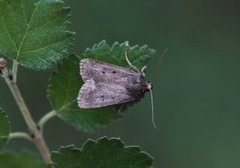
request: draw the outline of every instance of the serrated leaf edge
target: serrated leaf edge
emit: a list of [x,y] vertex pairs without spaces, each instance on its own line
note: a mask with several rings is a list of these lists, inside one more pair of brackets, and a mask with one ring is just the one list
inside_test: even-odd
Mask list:
[[115,137],[109,138],[106,136],[102,136],[104,137],[101,137],[96,140],[90,139],[90,138],[85,142],[84,142],[80,148],[76,147],[74,144],[65,146],[61,146],[58,151],[52,151],[52,153],[56,154],[62,152],[60,151],[68,148],[80,151],[81,153],[83,150],[83,149],[87,144],[92,143],[95,145],[99,144],[100,143],[104,140],[106,140],[110,142],[114,140],[117,140],[121,145],[123,149],[133,148],[137,148],[139,151],[139,153],[147,155],[149,158],[154,159],[151,155],[144,151],[141,151],[139,146],[135,145],[130,145],[126,146],[124,142],[118,137],[118,138]]

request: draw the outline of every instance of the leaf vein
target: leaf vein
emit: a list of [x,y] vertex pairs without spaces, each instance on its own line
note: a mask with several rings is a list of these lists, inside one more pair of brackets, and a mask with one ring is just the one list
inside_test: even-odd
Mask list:
[[62,17],[62,15],[58,15],[60,16],[54,17],[41,25],[29,31],[28,33],[30,33],[39,29],[45,26],[46,25],[47,25],[53,21],[57,20],[58,18]]
[[27,26],[26,31],[21,42],[17,52],[16,60],[18,60],[19,54],[20,56],[20,52],[21,50],[23,45],[28,33],[30,25],[31,22],[34,14],[35,14],[36,10],[37,9],[39,5],[41,0],[39,2],[38,0],[36,7],[34,9],[29,21],[29,23],[27,23]]
[[70,37],[63,39],[65,40],[60,40],[53,43],[47,45],[33,50],[22,52],[22,54],[24,54],[37,51],[48,47],[52,45],[58,44],[59,43],[63,43],[68,40],[72,38],[72,36],[68,36]]

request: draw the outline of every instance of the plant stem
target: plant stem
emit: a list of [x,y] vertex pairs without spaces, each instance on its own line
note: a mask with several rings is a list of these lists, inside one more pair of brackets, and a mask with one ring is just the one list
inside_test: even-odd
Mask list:
[[12,71],[13,76],[13,80],[16,84],[17,79],[18,65],[17,61],[15,59],[13,62]]
[[8,85],[18,106],[29,128],[32,133],[37,131],[37,128],[35,122],[34,122],[32,117],[24,101],[19,89],[18,88],[16,84],[7,78],[5,78]]
[[14,139],[19,138],[26,139],[30,141],[32,141],[32,139],[28,133],[22,132],[12,132],[14,133],[10,133],[9,138],[10,139]]
[[34,143],[40,153],[46,164],[52,163],[52,160],[51,159],[49,150],[43,137],[41,132],[40,131],[36,131],[38,132],[35,132],[34,137],[33,136]]
[[47,121],[49,121],[49,120],[57,115],[56,112],[57,111],[52,110],[54,111],[51,111],[45,115],[39,120],[38,125],[41,129],[43,128]]
[[5,80],[10,89],[17,104],[24,118],[25,122],[26,122],[31,134],[30,133],[33,142],[37,148],[45,162],[46,163],[51,163],[50,153],[48,147],[47,147],[44,139],[41,132],[38,128],[31,115],[22,96],[20,91],[18,87],[13,79],[13,75],[12,77],[10,73],[8,76],[4,77]]

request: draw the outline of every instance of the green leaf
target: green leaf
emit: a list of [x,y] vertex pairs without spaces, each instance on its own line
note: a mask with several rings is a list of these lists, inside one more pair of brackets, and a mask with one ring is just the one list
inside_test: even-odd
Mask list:
[[[79,69],[79,65],[80,59],[72,55],[69,59],[64,60],[62,64],[59,64],[57,72],[53,74],[50,83],[48,90],[48,97],[53,108],[57,113],[59,117],[78,128],[80,128],[86,131],[93,131],[100,126],[108,125],[113,119],[114,121],[122,116],[117,112],[120,106],[112,106],[94,109],[80,109],[77,104],[77,99],[78,93],[83,83],[80,76]],[[100,42],[100,43],[93,46],[92,49],[88,49],[83,53],[84,57],[88,57],[124,66],[128,65],[123,54],[126,48],[126,44],[124,43],[120,44],[115,42],[111,48],[105,41]],[[146,63],[156,51],[150,49],[146,46],[139,47],[139,46],[127,47],[129,54],[129,59],[136,65],[140,67],[146,64]]]
[[2,148],[4,144],[5,144],[8,139],[9,134],[10,130],[10,126],[9,119],[6,114],[1,108],[0,110],[0,148]]
[[69,55],[69,52],[72,47],[73,33],[68,30],[70,22],[69,8],[63,8],[63,2],[60,0],[0,0],[0,54],[4,55],[16,61],[20,64],[27,68],[30,68],[36,70],[42,70],[50,68],[54,64],[59,60]]
[[23,152],[16,154],[17,153],[3,152],[5,153],[0,153],[0,167],[3,168],[46,168],[46,167],[43,163],[38,157],[36,154],[28,152]]
[[81,149],[71,146],[61,147],[59,151],[53,152],[51,156],[56,168],[65,168],[69,167],[74,168],[148,168],[152,167],[152,157],[148,154],[146,152],[140,151],[139,147],[135,146],[125,146],[121,140],[117,138],[110,139],[103,137],[96,141],[90,140],[85,143]]
[[129,66],[125,58],[125,51],[126,49],[127,53],[129,59],[132,64],[140,69],[147,64],[148,61],[154,56],[156,52],[155,50],[150,48],[146,45],[141,46],[137,45],[132,46],[126,46],[127,42],[121,43],[115,42],[112,46],[108,45],[106,41],[104,40],[96,44],[91,48],[85,49],[87,50],[83,53],[83,57],[96,59],[99,60],[110,63],[126,67]]

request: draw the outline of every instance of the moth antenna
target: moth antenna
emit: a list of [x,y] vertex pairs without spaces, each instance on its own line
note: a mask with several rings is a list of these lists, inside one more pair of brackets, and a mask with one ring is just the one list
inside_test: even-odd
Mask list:
[[[128,58],[127,51],[125,48],[125,58],[127,62],[131,68],[137,71],[139,71],[139,69],[130,62]],[[125,45],[128,46],[128,43]]]
[[155,122],[154,112],[154,108],[153,95],[152,89],[150,87],[149,91],[150,90],[151,101],[152,115],[152,123],[154,128],[157,129],[157,126]]

